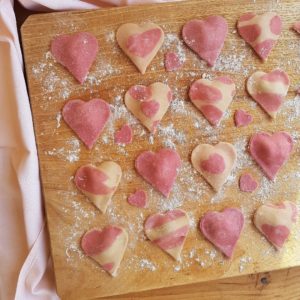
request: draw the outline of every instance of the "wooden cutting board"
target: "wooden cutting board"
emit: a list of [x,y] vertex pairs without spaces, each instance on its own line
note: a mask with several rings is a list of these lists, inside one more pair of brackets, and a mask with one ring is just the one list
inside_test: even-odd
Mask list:
[[[88,299],[203,281],[277,269],[300,265],[300,222],[296,225],[290,238],[281,252],[277,252],[254,228],[251,222],[254,210],[264,202],[286,200],[296,201],[300,183],[299,136],[300,98],[296,97],[295,91],[300,83],[300,37],[289,28],[299,17],[300,5],[299,1],[248,1],[226,0],[206,1],[199,0],[175,3],[85,11],[43,14],[29,17],[22,28],[22,38],[30,97],[39,156],[41,173],[58,294],[63,299]],[[127,111],[123,104],[123,97],[127,89],[134,84],[150,84],[156,81],[167,82],[174,91],[175,98],[164,119],[157,135],[151,136]],[[60,111],[67,100],[78,98],[88,100],[99,96],[111,104],[113,117],[93,150],[88,151],[61,119]],[[118,277],[112,278],[90,259],[84,256],[78,244],[84,232],[93,227],[101,227],[109,223],[122,225],[129,231],[129,245],[120,268]],[[85,83],[80,86],[65,69],[54,61],[49,52],[50,42],[56,35],[88,30],[96,36],[100,45],[100,52]],[[191,228],[182,255],[182,263],[175,262],[166,254],[146,240],[143,231],[143,222],[150,213],[180,207],[188,212],[191,220]],[[89,162],[96,164],[108,159],[116,161],[121,165],[124,174],[119,188],[106,214],[102,215],[73,185],[73,175],[78,167]],[[166,33],[165,43],[145,74],[141,75],[118,47],[115,41],[115,32],[122,23],[138,22],[151,21],[160,25]],[[224,16],[229,23],[229,31],[222,54],[214,68],[209,68],[181,43],[180,34],[183,24],[193,18],[201,18],[216,14]],[[202,116],[187,100],[188,86],[196,79],[203,77],[211,78],[228,74],[237,84],[237,94],[219,128],[212,128]],[[199,143],[214,143],[218,141],[232,142],[238,150],[238,162],[227,184],[219,194],[215,194],[200,175],[194,172],[189,161],[192,149]],[[220,210],[230,206],[240,207],[246,215],[246,225],[232,260],[227,260],[206,241],[197,229],[200,217],[209,210]],[[134,159],[145,149],[157,150],[163,146],[175,147],[182,157],[183,163],[175,186],[169,199],[164,199],[139,177],[134,170]],[[275,182],[269,182],[248,155],[247,144],[250,136],[257,131],[273,131],[287,130],[293,137],[295,145],[291,158],[279,173]],[[248,11],[260,13],[271,10],[278,12],[283,19],[284,31],[266,63],[262,63],[237,34],[235,25],[239,16]],[[244,87],[246,78],[256,70],[270,71],[279,66],[290,75],[291,87],[284,105],[276,120],[272,121],[247,95]],[[118,146],[113,143],[113,132],[126,122],[131,123],[134,130],[134,143],[125,147]],[[259,189],[252,194],[243,193],[238,190],[238,177],[245,171],[251,171],[260,183]],[[185,61],[183,68],[175,73],[166,73],[163,66],[163,58],[167,50],[175,50]],[[138,209],[128,205],[126,199],[137,187],[148,190],[150,200],[148,209]],[[233,115],[239,107],[253,114],[254,122],[246,128],[234,128]]]

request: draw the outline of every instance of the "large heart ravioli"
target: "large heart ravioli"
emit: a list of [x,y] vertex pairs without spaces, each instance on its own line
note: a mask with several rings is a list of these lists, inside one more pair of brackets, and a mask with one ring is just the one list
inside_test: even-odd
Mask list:
[[133,86],[126,92],[125,97],[125,105],[131,112],[150,132],[155,133],[160,122],[167,111],[172,100],[172,92],[169,86],[160,82],[156,82],[148,86],[138,85]]
[[138,173],[149,183],[157,190],[162,193],[166,197],[168,197],[171,191],[176,179],[179,167],[181,166],[181,161],[180,157],[176,151],[171,149],[163,148],[156,152],[148,151],[142,152],[136,159],[135,163],[135,167]]
[[257,228],[274,246],[278,250],[282,248],[290,233],[293,224],[296,222],[298,214],[297,207],[293,202],[289,201],[284,201],[278,204],[268,203],[263,205],[258,208],[255,213],[254,218],[254,223]]
[[157,213],[152,215],[148,217],[145,223],[144,228],[145,232],[147,236],[152,242],[170,255],[179,262],[181,260],[180,255],[187,235],[189,230],[189,219],[185,211],[177,209],[178,210],[171,210],[165,213]]
[[113,225],[109,225],[102,229],[93,228],[84,234],[81,241],[81,247],[86,255],[90,257],[94,260],[106,271],[115,278],[116,275],[126,249],[128,242],[128,235],[125,229],[121,227]]
[[183,39],[188,46],[201,58],[207,62],[209,66],[213,66],[221,52],[228,30],[228,26],[226,21],[223,17],[219,16],[210,16],[203,20],[199,20],[195,19],[188,22],[184,25],[182,32]]
[[64,106],[62,112],[63,119],[76,134],[87,147],[88,149],[92,149],[97,140],[104,128],[110,116],[110,109],[108,104],[104,100],[100,99],[93,99],[89,101],[85,101],[78,99],[73,100],[69,100]]
[[232,257],[235,248],[243,228],[244,224],[244,216],[240,210],[236,208],[227,208],[220,212],[212,211],[205,214],[201,219],[199,227],[204,236],[223,253],[228,257]]
[[55,59],[67,69],[81,84],[84,82],[91,67],[96,58],[99,48],[98,43],[96,37],[91,34],[87,32],[81,32],[69,35],[67,34],[58,36],[53,39],[51,43],[51,52]]
[[201,144],[196,147],[193,151],[191,157],[192,165],[206,180],[214,189],[218,192],[226,181],[231,172],[236,160],[236,153],[235,149],[230,143],[221,142],[214,146],[207,144]]

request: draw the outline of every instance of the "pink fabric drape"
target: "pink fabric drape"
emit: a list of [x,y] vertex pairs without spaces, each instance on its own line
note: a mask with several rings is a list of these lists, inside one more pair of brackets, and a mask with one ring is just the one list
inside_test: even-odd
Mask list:
[[[55,288],[48,243],[48,239],[43,212],[43,204],[41,196],[37,153],[28,96],[24,79],[22,54],[20,48],[13,6],[13,0],[0,0],[0,139],[0,250],[0,300],[7,300],[13,299],[22,300],[32,299],[53,300],[58,299]],[[23,6],[32,10],[56,10],[89,9],[100,7],[140,4],[155,2],[167,2],[166,0],[156,1],[151,0],[147,1],[85,0],[87,1],[69,0],[20,0]]]

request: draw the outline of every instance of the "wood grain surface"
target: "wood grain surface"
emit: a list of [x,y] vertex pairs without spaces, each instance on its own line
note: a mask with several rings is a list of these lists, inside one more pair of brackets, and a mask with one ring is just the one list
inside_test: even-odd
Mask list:
[[[62,299],[94,299],[99,297],[192,283],[284,268],[300,265],[299,222],[283,251],[277,253],[255,229],[251,222],[254,210],[263,202],[286,200],[296,201],[299,185],[299,101],[294,92],[300,81],[300,59],[299,55],[300,39],[289,27],[298,19],[300,4],[295,1],[286,1],[278,3],[274,1],[212,1],[209,6],[205,0],[169,4],[142,6],[105,10],[44,14],[30,17],[22,27],[22,37],[28,83],[39,155],[41,172],[55,273],[58,292]],[[155,137],[149,136],[124,108],[122,101],[125,92],[133,84],[150,84],[156,81],[168,82],[176,97],[161,124],[161,129]],[[60,118],[59,112],[67,100],[78,98],[87,100],[100,96],[112,105],[113,117],[94,149],[90,152],[78,141],[72,132]],[[92,261],[84,256],[79,247],[80,238],[84,232],[94,226],[101,227],[109,223],[123,225],[129,232],[130,242],[117,278],[113,279]],[[81,86],[49,55],[49,46],[54,35],[88,30],[97,37],[100,45],[100,52],[85,84]],[[188,212],[193,224],[182,254],[182,264],[176,262],[145,239],[142,229],[143,222],[150,213],[179,206]],[[161,25],[167,35],[165,44],[152,63],[145,75],[141,75],[116,45],[113,34],[121,24],[128,22],[138,23],[147,20]],[[221,57],[213,70],[207,67],[193,53],[180,43],[180,30],[186,21],[193,18],[201,18],[218,13],[225,17],[229,25],[229,31]],[[96,164],[109,159],[114,160],[120,164],[124,173],[120,186],[106,214],[102,216],[74,186],[72,177],[79,166],[89,162]],[[229,75],[237,84],[237,94],[219,128],[211,128],[199,112],[187,100],[187,91],[189,84],[203,75],[210,77]],[[238,163],[228,183],[220,194],[216,195],[200,176],[192,170],[189,161],[191,151],[198,143],[215,143],[219,140],[233,143],[238,151]],[[175,146],[184,163],[170,199],[164,199],[143,181],[133,170],[134,160],[138,154],[147,149],[156,150],[167,144]],[[227,260],[206,241],[197,229],[199,218],[209,210],[220,210],[228,206],[242,207],[246,217],[246,225],[232,260]],[[295,141],[295,146],[290,160],[282,169],[274,183],[268,181],[247,154],[247,141],[253,132],[285,130],[291,133]],[[266,63],[262,63],[236,33],[235,25],[238,17],[244,12],[253,11],[259,13],[271,10],[276,11],[282,16],[284,27],[280,40]],[[282,68],[290,75],[291,85],[289,95],[276,121],[272,121],[247,95],[244,88],[245,79],[257,69],[268,71],[278,67]],[[186,61],[181,71],[176,73],[166,73],[162,64],[164,53],[169,49],[185,52]],[[135,134],[134,143],[124,148],[113,144],[113,132],[125,122],[132,122]],[[250,170],[260,182],[260,187],[255,194],[246,194],[238,191],[238,177],[244,170]],[[142,211],[128,205],[125,198],[138,187],[142,187],[148,190],[150,197],[149,207]],[[233,125],[233,113],[238,108],[246,109],[254,116],[254,122],[246,128],[236,129]],[[217,284],[221,295],[227,295],[235,281],[225,281]],[[191,297],[197,297],[197,285],[182,288],[185,294],[191,293]],[[251,283],[244,277],[236,280],[250,289]],[[208,290],[212,284],[199,285]],[[213,290],[211,297],[217,299],[217,293]],[[168,289],[166,293],[170,298],[173,290]]]

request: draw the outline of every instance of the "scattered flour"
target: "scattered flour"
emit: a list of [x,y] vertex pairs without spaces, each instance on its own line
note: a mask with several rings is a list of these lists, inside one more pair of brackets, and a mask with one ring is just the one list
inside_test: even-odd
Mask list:
[[80,144],[79,140],[74,137],[73,137],[65,141],[65,146],[58,149],[54,148],[51,150],[45,151],[45,154],[51,156],[55,156],[59,157],[59,158],[71,163],[78,161],[79,161],[80,155]]

